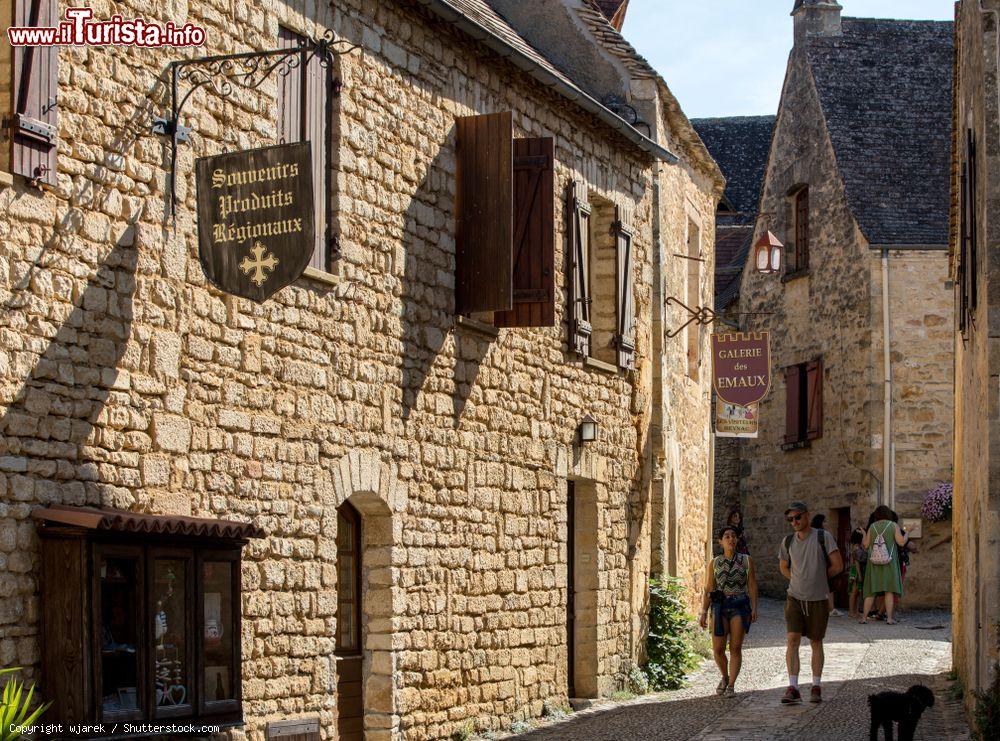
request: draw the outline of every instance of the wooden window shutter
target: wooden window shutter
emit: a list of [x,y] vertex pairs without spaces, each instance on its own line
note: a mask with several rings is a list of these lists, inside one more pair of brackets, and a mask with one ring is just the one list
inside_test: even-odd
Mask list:
[[510,311],[513,307],[512,273],[513,213],[513,142],[512,113],[502,113],[457,118],[456,273],[456,314],[467,314],[478,311]]
[[[330,108],[332,81],[330,68],[322,65],[318,56],[309,60],[304,72],[301,63],[284,74],[278,73],[278,139],[280,143],[311,142],[316,244],[309,266],[325,271],[329,269],[330,257],[328,246],[331,242],[329,233],[328,198]],[[279,25],[279,49],[293,49],[301,47],[306,40],[304,36]]]
[[974,131],[968,128],[966,144],[966,160],[968,174],[966,200],[967,204],[968,264],[966,269],[968,284],[968,298],[969,322],[974,318],[978,303],[978,234],[977,211],[977,151]]
[[794,443],[800,441],[800,413],[801,409],[800,398],[800,392],[801,366],[796,365],[785,368],[786,404],[786,422],[785,443]]
[[586,184],[574,181],[569,185],[567,196],[567,206],[569,249],[568,269],[569,299],[568,323],[570,350],[584,357],[589,356],[592,327],[590,320],[589,260],[590,256],[590,209]]
[[795,244],[796,260],[795,270],[808,268],[809,242],[809,191],[807,186],[802,188],[797,192],[795,201],[796,209],[796,216],[795,220],[796,228]]
[[959,332],[964,336],[967,328],[968,296],[966,277],[969,269],[968,265],[969,255],[969,237],[968,202],[969,198],[968,169],[968,153],[966,153],[966,159],[961,170],[960,179],[959,227],[958,231],[959,245],[957,257],[956,284],[956,318]]
[[[58,146],[57,109],[58,65],[58,46],[42,47],[13,47],[13,116],[11,122],[11,173],[29,178],[32,182],[56,185],[56,159]],[[14,0],[13,13],[13,26],[58,26],[58,0]]]
[[823,377],[822,360],[806,363],[807,406],[806,411],[806,440],[812,440],[822,437],[823,429]]
[[513,278],[513,308],[509,311],[494,314],[494,325],[498,327],[547,327],[555,325],[554,246],[554,140],[550,138],[515,139],[513,145]]
[[634,221],[632,209],[624,206],[616,206],[616,220],[615,224],[616,242],[616,327],[615,344],[617,351],[617,363],[620,368],[635,369],[635,327],[633,277],[634,251],[633,241]]

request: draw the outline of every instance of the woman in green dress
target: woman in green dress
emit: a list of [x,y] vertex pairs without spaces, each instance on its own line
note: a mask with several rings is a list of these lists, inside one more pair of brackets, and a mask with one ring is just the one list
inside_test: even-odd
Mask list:
[[868,561],[864,579],[864,608],[860,623],[867,623],[867,617],[878,594],[884,593],[887,619],[887,625],[895,624],[894,611],[896,596],[902,596],[903,591],[900,570],[899,548],[904,547],[908,540],[892,517],[893,513],[889,507],[881,504],[873,514],[873,521],[863,539],[862,544],[868,551]]

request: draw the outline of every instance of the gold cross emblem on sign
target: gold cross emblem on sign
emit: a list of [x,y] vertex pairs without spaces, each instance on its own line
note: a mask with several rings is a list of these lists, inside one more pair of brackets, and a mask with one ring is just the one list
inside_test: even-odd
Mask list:
[[251,279],[257,286],[261,286],[267,278],[265,271],[273,271],[280,261],[271,253],[265,258],[264,256],[266,249],[264,245],[256,241],[251,251],[253,259],[248,255],[240,262],[239,267],[245,274],[249,275],[253,272]]

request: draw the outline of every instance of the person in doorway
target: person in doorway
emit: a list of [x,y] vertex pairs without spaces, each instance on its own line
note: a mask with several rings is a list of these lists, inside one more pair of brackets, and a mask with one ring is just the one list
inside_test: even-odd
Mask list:
[[843,570],[843,558],[833,537],[828,531],[811,528],[807,504],[801,501],[793,501],[784,513],[794,532],[782,540],[779,549],[779,570],[789,581],[785,610],[786,634],[786,663],[790,683],[782,698],[782,704],[800,703],[802,699],[798,684],[800,664],[799,649],[803,635],[809,640],[812,652],[812,682],[810,693],[810,702],[822,702],[821,679],[824,662],[823,640],[825,636],[829,615],[828,600],[829,580]]
[[[735,527],[727,525],[720,530],[718,537],[723,553],[710,561],[707,569],[700,624],[702,628],[706,628],[710,607],[712,614],[712,637],[714,658],[721,674],[721,680],[717,689],[718,694],[728,696],[735,695],[735,685],[742,666],[742,643],[752,624],[757,618],[758,593],[753,562],[749,556],[737,551],[738,540]],[[729,657],[726,656],[727,637],[729,645]]]
[[865,624],[877,594],[884,593],[887,624],[895,624],[894,613],[895,599],[902,596],[902,583],[900,571],[900,548],[907,547],[908,539],[893,519],[893,512],[888,506],[881,505],[873,512],[873,520],[863,539],[863,545],[868,551],[868,561],[864,583],[864,613],[859,622]]
[[[833,587],[832,580],[829,585],[830,590],[828,596],[829,615],[835,617],[839,617],[843,614],[835,608]],[[810,524],[813,529],[820,530],[825,530],[825,524],[826,516],[822,514],[817,514],[812,517]]]
[[743,516],[739,506],[734,506],[729,511],[727,517],[726,526],[734,528],[737,538],[736,552],[739,553],[749,555],[748,543],[743,525]]
[[865,531],[859,528],[853,531],[850,538],[848,579],[849,583],[849,617],[858,618],[862,605],[859,604],[859,597],[863,604],[863,588],[865,569],[867,562],[867,552],[862,543]]

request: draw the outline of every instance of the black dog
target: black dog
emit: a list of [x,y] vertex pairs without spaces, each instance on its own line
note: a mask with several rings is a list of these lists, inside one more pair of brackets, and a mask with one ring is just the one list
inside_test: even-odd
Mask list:
[[932,690],[922,685],[913,685],[904,693],[888,691],[870,695],[868,701],[871,711],[870,741],[877,741],[879,725],[883,728],[885,741],[893,741],[893,721],[899,722],[899,741],[912,741],[916,727],[923,712],[934,705],[935,699]]

